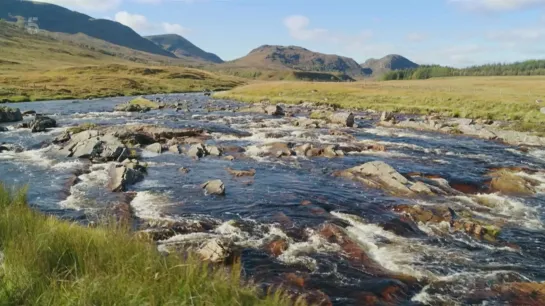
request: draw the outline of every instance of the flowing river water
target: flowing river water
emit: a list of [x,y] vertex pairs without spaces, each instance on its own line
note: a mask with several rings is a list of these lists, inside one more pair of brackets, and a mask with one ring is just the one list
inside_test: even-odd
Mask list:
[[[370,301],[368,291],[385,303],[412,305],[494,304],[494,297],[480,293],[495,285],[513,282],[545,281],[545,198],[539,185],[537,194],[525,196],[511,196],[495,193],[474,191],[468,195],[442,196],[395,197],[382,190],[367,187],[357,182],[333,176],[334,172],[377,160],[384,161],[401,173],[422,173],[446,179],[451,185],[482,186],[486,184],[488,171],[493,168],[523,167],[545,170],[545,151],[539,148],[524,152],[505,144],[462,136],[379,127],[369,114],[357,114],[356,127],[341,129],[355,137],[348,140],[344,135],[332,135],[327,127],[310,129],[291,124],[289,118],[229,111],[244,104],[233,101],[214,100],[199,94],[159,95],[167,103],[187,100],[188,110],[163,109],[144,113],[114,112],[114,107],[131,99],[126,97],[86,101],[63,101],[20,103],[11,106],[25,111],[31,109],[56,119],[59,127],[40,133],[32,133],[27,129],[17,129],[15,124],[1,124],[10,130],[0,134],[0,143],[18,144],[26,150],[19,153],[7,151],[0,153],[0,180],[11,186],[29,185],[28,201],[42,212],[84,223],[108,207],[118,196],[107,189],[108,176],[107,165],[61,156],[51,151],[51,141],[71,126],[87,123],[106,125],[156,124],[174,128],[198,127],[204,129],[211,138],[207,142],[224,147],[236,146],[246,148],[233,161],[211,156],[195,160],[186,155],[167,152],[160,154],[143,151],[142,161],[149,163],[144,181],[128,187],[137,195],[129,202],[137,218],[168,220],[210,220],[214,227],[204,232],[183,234],[169,238],[169,243],[191,239],[206,239],[221,236],[231,239],[242,249],[241,259],[245,275],[264,285],[273,284],[291,274],[304,279],[304,290],[319,290],[328,296],[334,305],[362,305]],[[400,217],[392,208],[401,204],[428,206],[444,204],[456,210],[462,208],[472,210],[483,220],[502,221],[501,232],[496,241],[488,241],[460,232],[437,229],[445,225],[419,223],[405,231],[398,230]],[[290,156],[280,158],[262,155],[261,145],[272,142],[327,144],[341,144],[356,141],[385,145],[386,151],[366,151],[335,158]],[[399,279],[374,274],[363,265],[356,264],[339,243],[325,239],[318,231],[326,222],[342,226],[373,261],[392,274],[404,274],[418,279],[415,283],[401,283]],[[226,188],[226,196],[207,196],[199,186],[210,179],[222,179]],[[267,252],[263,246],[274,237],[287,241],[287,248],[280,255]],[[241,170],[256,169],[255,177],[234,177],[224,170],[228,167]],[[494,201],[496,205],[489,209],[477,209],[476,196]],[[80,175],[78,183],[67,187],[67,183],[76,172]],[[538,172],[532,175],[533,179],[545,183],[545,174]],[[393,286],[400,289],[390,296],[383,292]],[[189,169],[190,173],[180,173],[181,166]]]

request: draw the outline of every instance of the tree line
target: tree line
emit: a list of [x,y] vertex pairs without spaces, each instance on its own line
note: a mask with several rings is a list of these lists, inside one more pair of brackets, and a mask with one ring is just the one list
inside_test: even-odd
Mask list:
[[545,75],[545,60],[527,60],[529,61],[518,62],[506,64],[505,63],[489,64],[464,68],[458,68],[436,65],[424,65],[417,68],[398,70],[388,72],[381,77],[382,80],[405,80],[426,79],[440,77],[475,76],[522,76]]

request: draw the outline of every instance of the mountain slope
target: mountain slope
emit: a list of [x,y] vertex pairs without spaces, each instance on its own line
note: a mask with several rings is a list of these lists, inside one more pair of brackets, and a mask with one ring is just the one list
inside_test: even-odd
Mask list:
[[14,16],[21,16],[27,19],[33,17],[38,18],[37,23],[40,29],[46,30],[52,32],[59,32],[71,34],[81,33],[115,44],[136,50],[175,58],[173,54],[156,45],[152,42],[142,37],[130,28],[114,21],[103,19],[95,19],[89,16],[56,5],[44,3],[28,1],[10,0],[0,0],[0,18],[12,21],[15,21]]
[[366,74],[375,76],[379,76],[391,71],[396,70],[411,69],[418,68],[419,65],[400,55],[391,54],[379,59],[370,59],[360,65],[364,70]]
[[304,48],[295,46],[286,46],[264,45],[253,50],[246,56],[223,65],[226,67],[247,67],[274,70],[292,70],[310,72],[326,72],[344,74],[354,77],[359,77],[363,76],[362,68],[353,59],[336,55],[325,54],[314,52]]
[[145,37],[163,49],[181,58],[183,57],[187,57],[208,62],[217,63],[223,63],[223,60],[215,54],[207,52],[201,49],[183,37],[179,35],[173,34],[167,34],[163,35],[159,35],[149,36]]

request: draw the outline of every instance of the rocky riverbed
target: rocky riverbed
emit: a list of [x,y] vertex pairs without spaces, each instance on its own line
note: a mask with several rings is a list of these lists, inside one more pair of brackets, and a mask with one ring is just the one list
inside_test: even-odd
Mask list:
[[203,260],[230,265],[236,257],[241,259],[245,274],[266,288],[282,285],[294,294],[321,305],[437,305],[503,303],[542,305],[545,301],[545,226],[545,160],[544,139],[527,134],[505,131],[499,123],[435,117],[414,118],[397,114],[347,111],[305,103],[298,105],[248,105],[232,101],[215,100],[201,94],[149,95],[144,107],[128,105],[129,97],[89,101],[66,101],[23,103],[7,106],[19,108],[20,112],[10,111],[0,128],[0,179],[11,186],[29,184],[29,199],[33,206],[45,213],[91,225],[113,216],[132,225],[135,231],[156,243],[160,252],[196,252]]

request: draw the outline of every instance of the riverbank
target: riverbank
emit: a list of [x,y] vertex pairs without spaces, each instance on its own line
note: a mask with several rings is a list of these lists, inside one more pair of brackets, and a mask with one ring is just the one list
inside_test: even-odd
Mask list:
[[205,90],[228,90],[244,83],[236,77],[223,76],[201,70],[181,67],[145,67],[116,64],[107,64],[109,65],[83,66],[34,72],[11,72],[0,77],[0,102],[19,102],[53,100],[82,99],[89,99],[105,97],[127,96],[162,93],[199,92]]
[[457,78],[405,81],[338,83],[284,82],[261,82],[235,88],[229,92],[217,93],[216,98],[237,100],[247,102],[256,102],[267,100],[276,103],[289,103],[312,102],[320,104],[329,104],[348,109],[386,111],[410,114],[437,114],[448,117],[509,121],[509,129],[545,133],[545,114],[540,113],[541,104],[545,96],[545,88],[539,85],[545,81],[545,77],[461,77]]
[[96,228],[88,228],[37,213],[27,206],[25,189],[12,192],[0,183],[0,293],[0,305],[208,305],[290,305],[289,301],[278,294],[261,298],[257,289],[246,284],[241,278],[239,265],[235,265],[230,273],[224,268],[212,269],[197,259],[183,259],[176,255],[162,256],[153,244],[136,236],[122,226],[108,226]]

